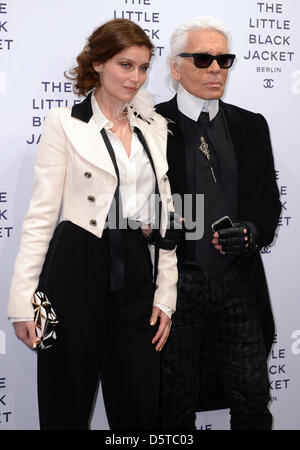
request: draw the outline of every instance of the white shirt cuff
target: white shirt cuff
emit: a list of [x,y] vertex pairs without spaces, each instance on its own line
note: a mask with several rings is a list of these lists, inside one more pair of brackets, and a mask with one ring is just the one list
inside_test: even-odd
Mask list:
[[171,319],[171,317],[174,312],[175,311],[171,308],[165,305],[159,304],[154,305],[158,307]]
[[32,318],[19,318],[9,317],[9,319],[11,323],[25,321],[33,321],[35,320],[31,317]]

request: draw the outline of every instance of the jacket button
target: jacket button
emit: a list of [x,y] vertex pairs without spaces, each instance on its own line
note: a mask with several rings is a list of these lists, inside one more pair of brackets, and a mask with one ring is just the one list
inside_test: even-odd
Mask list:
[[93,220],[89,220],[91,221],[89,222],[91,226],[96,226],[97,225],[97,221],[95,219],[91,219]]
[[163,180],[164,182],[168,181],[168,177],[166,176],[164,176]]
[[90,178],[92,177],[92,173],[87,171],[84,173],[84,176],[89,179]]
[[87,197],[88,201],[93,202],[95,202],[95,197],[90,195]]

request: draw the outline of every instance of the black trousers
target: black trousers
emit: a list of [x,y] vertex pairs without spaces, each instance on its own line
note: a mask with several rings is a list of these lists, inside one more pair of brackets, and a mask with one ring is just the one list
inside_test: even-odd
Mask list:
[[209,356],[212,360],[221,381],[223,390],[230,408],[231,418],[231,429],[271,429],[272,417],[268,409],[269,389],[266,352],[255,300],[252,295],[247,273],[247,264],[242,260],[230,264],[219,280],[212,280],[203,271],[183,265],[179,274],[177,310],[173,317],[173,323],[169,338],[162,353],[162,420],[164,430],[195,430],[195,415],[200,387],[199,382],[202,370],[200,356],[206,341],[213,342],[209,348],[214,350]]
[[38,352],[38,397],[41,429],[88,429],[100,374],[104,400],[110,428],[114,430],[151,430],[159,428],[159,398],[160,356],[151,343],[156,330],[149,325],[153,299],[152,267],[146,242],[140,230],[125,230],[124,247],[125,268],[124,289],[117,294],[110,294],[110,262],[109,241],[106,230],[100,239],[69,222],[62,222],[58,227],[51,242],[40,279],[40,288],[46,290],[60,321],[57,341],[52,348]]

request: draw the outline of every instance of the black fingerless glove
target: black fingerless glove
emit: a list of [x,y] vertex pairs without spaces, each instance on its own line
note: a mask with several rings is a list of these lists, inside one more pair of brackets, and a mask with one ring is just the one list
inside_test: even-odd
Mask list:
[[183,222],[180,221],[180,217],[172,211],[169,214],[169,220],[167,230],[164,238],[161,236],[159,230],[156,230],[153,234],[152,241],[160,248],[166,250],[173,250],[181,239],[183,235]]
[[252,223],[248,222],[240,222],[238,223],[234,223],[232,228],[228,228],[220,230],[218,230],[219,237],[218,242],[222,247],[222,251],[226,253],[227,255],[236,256],[248,255],[253,253],[258,249],[257,242],[257,231],[255,227]]

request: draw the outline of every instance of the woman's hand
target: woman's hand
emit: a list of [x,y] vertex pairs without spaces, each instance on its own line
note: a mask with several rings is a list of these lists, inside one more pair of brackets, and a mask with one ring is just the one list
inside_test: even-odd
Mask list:
[[31,349],[35,349],[37,346],[39,341],[36,335],[35,326],[35,324],[33,320],[31,321],[19,321],[13,322],[13,325],[15,333],[18,339],[19,339],[23,342]]
[[156,348],[155,346],[156,351],[161,351],[163,347],[166,342],[169,335],[171,324],[171,320],[159,307],[155,306],[154,305],[152,312],[152,314],[150,320],[150,325],[153,326],[157,323],[158,318],[158,316],[160,321],[159,326],[157,332],[152,340],[152,344],[153,344],[157,343]]

